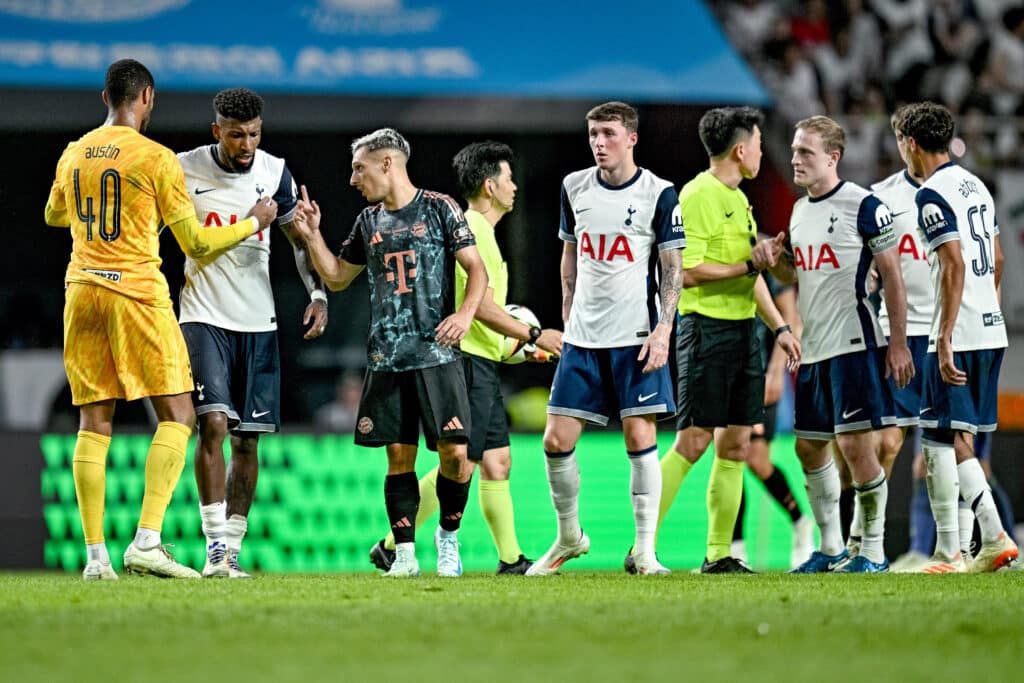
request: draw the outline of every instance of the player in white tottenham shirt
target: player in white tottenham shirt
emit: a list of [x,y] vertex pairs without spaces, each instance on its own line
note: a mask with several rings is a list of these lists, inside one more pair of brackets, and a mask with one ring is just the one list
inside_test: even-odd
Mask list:
[[[579,471],[574,449],[586,421],[604,425],[615,411],[621,419],[631,467],[630,485],[636,528],[634,557],[639,575],[670,573],[655,558],[654,541],[661,487],[661,475],[657,455],[655,417],[675,413],[674,392],[667,362],[669,341],[682,283],[681,252],[685,242],[677,194],[672,184],[635,165],[633,151],[637,141],[637,112],[622,102],[608,102],[587,113],[589,139],[596,166],[567,175],[562,186],[560,237],[564,243],[561,270],[565,329],[563,351],[553,382],[544,437],[545,459],[552,500],[558,520],[558,539],[526,573],[531,576],[553,575],[565,561],[588,552],[590,541],[581,529],[578,513]],[[654,252],[660,265],[660,289],[656,291]]]
[[[280,426],[280,369],[275,308],[269,273],[270,230],[265,230],[208,260],[186,259],[185,282],[180,299],[180,323],[189,349],[196,390],[193,396],[199,423],[195,468],[203,530],[207,541],[207,559],[203,576],[249,577],[237,563],[258,476],[258,434],[277,431]],[[250,90],[239,88],[219,92],[213,102],[216,118],[212,128],[217,143],[179,154],[200,223],[210,229],[236,221],[236,215],[260,196],[273,196],[280,208],[277,222],[294,246],[298,271],[312,299],[305,312],[306,340],[321,336],[327,321],[326,294],[308,263],[305,250],[289,234],[297,200],[295,184],[283,160],[258,149],[262,123],[262,99]],[[223,442],[230,432],[232,464],[225,473]]]
[[[771,272],[783,282],[799,281],[799,310],[803,320],[802,363],[797,377],[795,427],[797,452],[806,475],[810,503],[821,533],[821,546],[795,573],[887,571],[883,542],[887,481],[877,457],[874,430],[895,424],[891,392],[885,378],[891,374],[900,389],[910,382],[914,369],[905,334],[906,306],[904,288],[889,209],[871,192],[839,178],[837,167],[846,144],[843,128],[827,117],[816,116],[797,123],[793,146],[794,183],[806,188],[808,195],[795,203],[790,222],[787,251],[779,255],[784,236],[756,248],[774,250],[769,260],[776,263]],[[840,480],[828,444],[834,437],[850,470],[865,519],[860,554],[850,560],[841,535],[839,515]],[[888,345],[867,298],[867,283],[873,258],[884,285],[884,293],[890,316],[891,333]]]
[[1004,530],[981,466],[974,455],[974,434],[996,429],[999,372],[1007,339],[997,291],[1003,263],[992,196],[982,181],[950,160],[948,150],[954,129],[953,117],[945,107],[930,102],[904,106],[897,112],[894,127],[902,154],[915,174],[925,179],[916,196],[920,228],[928,241],[936,303],[929,343],[920,416],[928,475],[929,492],[937,533],[933,563],[949,565],[951,572],[968,568],[960,550],[957,513],[957,493],[974,509],[981,531],[982,547],[969,566],[970,571],[994,571],[1015,561],[1019,550]]

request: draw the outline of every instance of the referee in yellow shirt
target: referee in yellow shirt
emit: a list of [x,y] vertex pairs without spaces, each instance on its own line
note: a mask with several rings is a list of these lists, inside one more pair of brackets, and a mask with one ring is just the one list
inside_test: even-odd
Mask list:
[[679,197],[688,246],[683,253],[684,289],[680,297],[676,336],[677,369],[677,432],[674,444],[661,460],[663,481],[658,528],[689,470],[715,438],[715,455],[707,491],[708,542],[701,573],[751,573],[743,561],[730,557],[730,544],[741,497],[743,464],[748,455],[752,426],[763,421],[764,371],[753,317],[759,312],[788,355],[792,366],[799,360],[799,345],[774,304],[759,271],[766,265],[752,262],[752,247],[756,245],[757,228],[748,199],[739,187],[742,180],[756,177],[760,167],[762,114],[756,109],[744,107],[710,109],[699,121],[699,136],[710,158],[709,167],[684,186]]

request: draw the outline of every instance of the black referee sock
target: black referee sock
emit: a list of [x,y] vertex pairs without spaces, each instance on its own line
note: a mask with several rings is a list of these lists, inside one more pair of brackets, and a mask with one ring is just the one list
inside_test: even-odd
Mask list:
[[743,528],[745,509],[745,498],[746,500],[745,490],[741,490],[740,501],[733,533],[732,541],[743,541]]
[[852,487],[842,489],[839,502],[842,538],[848,539],[853,518],[856,493]]
[[387,513],[396,544],[401,543],[413,543],[415,538],[415,522],[419,504],[419,493],[417,476],[415,472],[386,476],[384,490]]
[[460,483],[447,478],[439,470],[437,478],[436,490],[440,508],[440,525],[443,530],[451,532],[458,531],[462,516],[468,500],[470,482]]
[[793,522],[797,521],[802,516],[801,512],[786,478],[778,468],[773,468],[771,475],[762,482],[768,491],[790,515]]

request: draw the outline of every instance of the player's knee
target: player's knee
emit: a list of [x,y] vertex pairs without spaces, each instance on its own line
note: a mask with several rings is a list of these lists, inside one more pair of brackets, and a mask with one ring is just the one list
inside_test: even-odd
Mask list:
[[226,414],[221,412],[211,412],[199,416],[199,435],[201,442],[209,444],[220,444],[224,441],[228,434],[229,428],[229,422]]
[[482,479],[497,481],[509,480],[511,465],[510,450],[507,448],[490,451],[486,451],[480,464],[481,474]]

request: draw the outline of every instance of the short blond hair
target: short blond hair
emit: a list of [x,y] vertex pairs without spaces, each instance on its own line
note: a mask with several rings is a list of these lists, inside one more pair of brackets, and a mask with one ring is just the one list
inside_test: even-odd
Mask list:
[[841,157],[845,151],[846,139],[845,131],[839,123],[829,117],[818,115],[801,120],[795,124],[795,130],[806,130],[820,135],[826,154],[838,150]]

